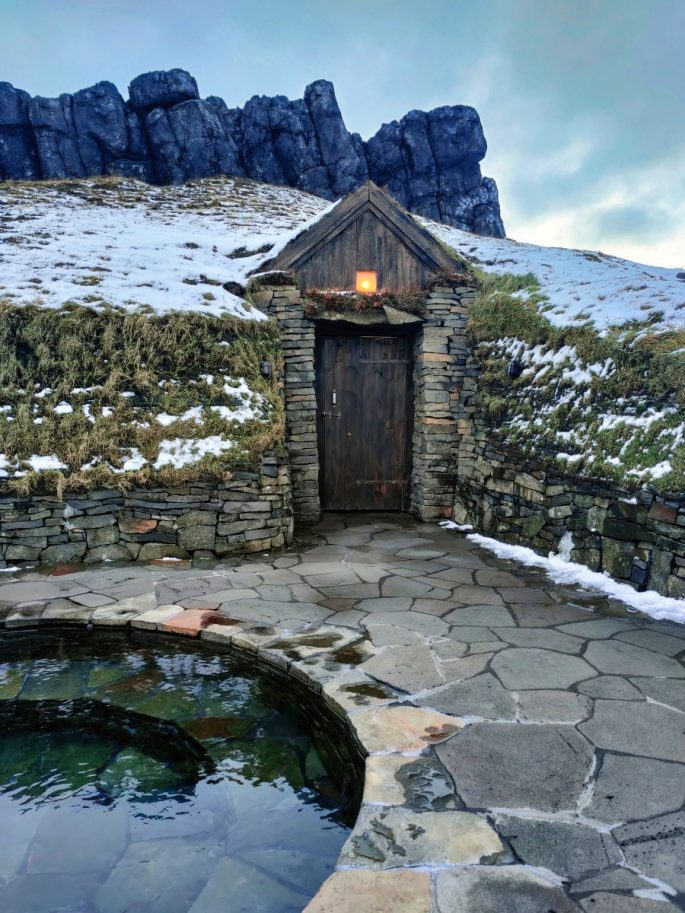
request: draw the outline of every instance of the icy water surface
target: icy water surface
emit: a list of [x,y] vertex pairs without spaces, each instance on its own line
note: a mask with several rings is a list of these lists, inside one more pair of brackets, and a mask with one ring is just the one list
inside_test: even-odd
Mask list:
[[[0,910],[4,913],[215,913],[294,913],[301,910],[333,868],[355,810],[349,773],[354,763],[338,753],[344,741],[310,705],[303,715],[284,680],[258,674],[229,654],[210,651],[198,643],[156,636],[51,631],[9,633],[0,637]],[[348,780],[344,800],[338,774],[343,770]]]

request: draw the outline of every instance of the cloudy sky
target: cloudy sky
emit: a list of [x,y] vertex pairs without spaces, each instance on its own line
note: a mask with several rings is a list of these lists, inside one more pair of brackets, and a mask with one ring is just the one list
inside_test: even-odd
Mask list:
[[654,264],[685,267],[685,0],[304,0],[36,0],[0,0],[0,77],[35,94],[52,95],[109,79],[124,93],[130,78],[145,70],[184,67],[196,75],[202,95],[221,95],[232,107],[254,94],[301,96],[305,84],[321,77],[333,80],[347,126],[368,138],[382,123],[400,117],[412,108],[427,109],[445,104],[471,104],[479,110],[489,146],[482,170],[498,181],[506,230],[511,237],[536,243],[593,248]]

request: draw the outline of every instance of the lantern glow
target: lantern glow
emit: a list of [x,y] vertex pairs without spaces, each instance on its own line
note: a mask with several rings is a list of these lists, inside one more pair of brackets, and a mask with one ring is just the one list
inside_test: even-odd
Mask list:
[[356,283],[355,287],[356,291],[365,294],[374,293],[377,289],[377,273],[374,271],[356,271]]

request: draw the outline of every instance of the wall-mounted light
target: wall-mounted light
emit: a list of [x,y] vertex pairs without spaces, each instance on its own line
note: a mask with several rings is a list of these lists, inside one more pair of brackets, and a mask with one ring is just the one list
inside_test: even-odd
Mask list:
[[357,292],[364,294],[369,294],[377,291],[377,275],[376,271],[356,271],[356,277],[355,288]]
[[273,372],[273,364],[269,361],[261,361],[260,364],[260,373],[263,378],[267,379],[271,379]]

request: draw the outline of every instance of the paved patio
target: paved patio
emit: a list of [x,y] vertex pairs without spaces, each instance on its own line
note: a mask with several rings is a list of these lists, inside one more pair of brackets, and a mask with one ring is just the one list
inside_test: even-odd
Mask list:
[[542,572],[492,558],[458,534],[400,516],[329,515],[298,546],[233,566],[176,567],[171,564],[94,566],[59,574],[29,573],[0,584],[0,613],[8,626],[50,622],[130,625],[192,635],[247,650],[305,680],[348,722],[367,758],[364,800],[356,826],[342,852],[338,869],[307,908],[312,913],[533,913],[665,913],[685,905],[685,627],[632,616],[601,595],[551,584]]

